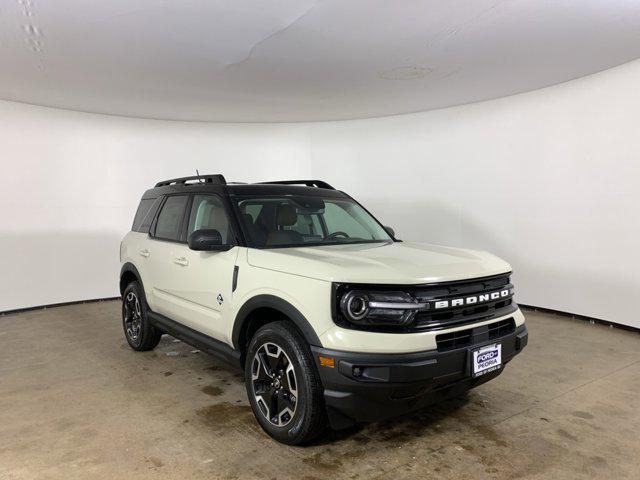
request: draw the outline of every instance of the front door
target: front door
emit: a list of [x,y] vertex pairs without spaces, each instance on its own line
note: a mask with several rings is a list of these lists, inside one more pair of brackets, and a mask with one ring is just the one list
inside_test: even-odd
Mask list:
[[[177,310],[172,318],[216,339],[227,342],[232,303],[232,290],[233,274],[239,249],[235,247],[225,251],[192,251],[184,243],[179,250],[175,250],[172,267],[171,284],[174,293]],[[201,229],[214,229],[220,232],[223,245],[235,244],[235,237],[232,233],[228,216],[220,197],[214,194],[195,194],[191,203],[185,239],[195,231]]]

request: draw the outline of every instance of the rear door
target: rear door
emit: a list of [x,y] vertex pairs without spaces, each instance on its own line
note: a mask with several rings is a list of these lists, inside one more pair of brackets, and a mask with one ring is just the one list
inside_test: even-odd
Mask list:
[[154,218],[159,207],[162,202],[162,197],[148,197],[142,199],[135,216],[131,231],[127,236],[121,247],[125,248],[124,256],[135,265],[141,278],[145,291],[145,295],[151,308],[153,302],[151,284],[148,268],[151,259],[149,249],[149,231]]
[[151,291],[150,305],[153,310],[172,319],[179,321],[181,310],[179,303],[181,287],[175,276],[179,266],[177,262],[185,256],[186,244],[182,239],[182,233],[186,219],[189,194],[166,196],[158,214],[151,227],[147,247],[148,260],[146,268],[149,286],[145,287]]

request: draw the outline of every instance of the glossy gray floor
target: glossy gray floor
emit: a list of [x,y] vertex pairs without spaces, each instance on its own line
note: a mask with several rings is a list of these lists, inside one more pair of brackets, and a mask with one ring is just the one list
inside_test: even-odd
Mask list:
[[285,447],[269,439],[256,424],[249,409],[241,376],[216,360],[166,336],[154,352],[138,353],[129,350],[121,334],[119,303],[114,301],[48,309],[0,317],[0,479],[228,478],[350,478],[454,478],[458,479],[509,478],[640,478],[640,334],[547,314],[527,312],[530,346],[509,365],[502,376],[470,393],[466,399],[451,401],[406,418],[328,435],[317,445],[304,448]]

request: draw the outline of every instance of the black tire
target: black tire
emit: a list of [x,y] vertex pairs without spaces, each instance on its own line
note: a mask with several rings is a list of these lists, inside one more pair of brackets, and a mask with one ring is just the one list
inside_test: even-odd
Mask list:
[[[250,341],[245,362],[245,380],[247,392],[254,415],[264,431],[279,442],[291,445],[298,445],[307,443],[316,438],[325,428],[327,424],[322,385],[309,346],[292,324],[285,321],[280,321],[267,324],[259,329]],[[277,411],[275,416],[268,413],[272,410]],[[263,367],[262,361],[272,366]],[[290,409],[286,410],[293,404],[293,416]],[[283,414],[278,410],[284,405]],[[278,370],[283,377],[279,381]],[[291,402],[294,391],[295,402]],[[295,375],[291,378],[291,369]],[[274,389],[274,382],[278,383]]]
[[162,331],[150,324],[147,313],[148,309],[143,290],[138,282],[134,281],[127,286],[122,297],[122,317],[123,327],[126,339],[131,348],[137,351],[148,351],[154,349],[158,344],[162,335]]

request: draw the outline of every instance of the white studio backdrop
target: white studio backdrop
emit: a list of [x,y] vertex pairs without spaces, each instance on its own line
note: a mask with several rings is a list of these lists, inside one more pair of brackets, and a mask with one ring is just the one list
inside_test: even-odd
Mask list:
[[401,238],[491,251],[512,264],[518,302],[640,327],[640,319],[635,301],[640,295],[640,87],[640,60],[605,72],[549,88],[497,100],[418,114],[317,125],[312,128],[312,174],[343,187],[366,204],[386,224],[393,225]]
[[0,255],[4,271],[0,281],[0,311],[55,303],[117,295],[118,243],[130,226],[140,194],[158,180],[200,172],[224,174],[229,180],[246,181],[319,177],[357,197],[385,223],[394,227],[401,238],[491,251],[512,263],[518,302],[599,318],[640,328],[632,302],[640,292],[640,254],[636,246],[640,228],[640,60],[601,73],[553,87],[488,102],[416,114],[354,121],[298,124],[225,124],[153,121],[72,112],[0,101],[0,173],[4,181],[0,193]]
[[238,125],[168,122],[88,114],[31,106],[15,103],[0,102],[0,176],[3,181],[0,190],[0,255],[2,274],[0,278],[0,311],[78,300],[118,296],[119,241],[130,228],[139,199],[144,191],[163,179],[194,175],[197,168],[201,173],[221,172],[231,179],[258,181],[266,178],[307,176],[309,171],[308,130],[302,126],[270,125]]

